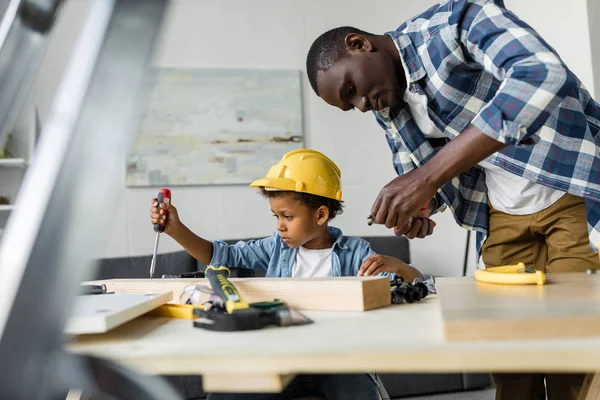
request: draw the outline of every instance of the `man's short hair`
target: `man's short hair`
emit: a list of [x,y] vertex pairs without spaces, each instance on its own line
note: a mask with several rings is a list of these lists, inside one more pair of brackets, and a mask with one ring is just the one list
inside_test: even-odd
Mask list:
[[350,26],[345,26],[332,29],[322,34],[314,41],[309,50],[306,63],[307,74],[311,85],[316,94],[319,95],[317,84],[317,75],[319,71],[326,71],[341,59],[345,58],[348,54],[345,44],[345,39],[348,34],[355,33],[363,35],[372,35],[372,34]]

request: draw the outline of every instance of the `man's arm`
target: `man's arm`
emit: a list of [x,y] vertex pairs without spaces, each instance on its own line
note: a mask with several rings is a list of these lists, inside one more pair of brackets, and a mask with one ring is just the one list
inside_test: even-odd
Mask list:
[[508,11],[490,1],[477,1],[466,6],[458,26],[458,39],[464,50],[484,69],[503,83],[491,101],[482,108],[472,120],[472,125],[438,152],[426,165],[393,180],[382,189],[372,208],[374,222],[384,224],[388,227],[403,226],[418,209],[430,199],[443,184],[507,145],[519,145],[539,131],[549,116],[576,84],[574,76],[568,72],[558,56],[533,29]]
[[491,1],[476,1],[466,6],[462,12],[458,27],[458,42],[466,53],[487,72],[502,82],[494,97],[477,114],[472,121],[473,125],[492,138],[508,145],[517,145],[537,134],[553,111],[577,84],[575,76],[567,68],[553,49],[528,25],[511,12]]
[[479,162],[505,147],[504,144],[487,136],[476,127],[472,125],[455,139],[446,144],[430,161],[420,168],[426,182],[435,190],[456,176],[477,164]]

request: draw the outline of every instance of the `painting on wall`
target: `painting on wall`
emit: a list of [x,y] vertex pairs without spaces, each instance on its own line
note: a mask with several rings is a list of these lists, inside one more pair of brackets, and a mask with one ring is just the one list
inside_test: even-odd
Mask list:
[[264,175],[273,164],[277,163],[286,152],[303,147],[303,134],[300,71],[258,70],[155,68],[150,75],[148,98],[136,134],[132,150],[128,156],[126,182],[129,187],[247,184]]

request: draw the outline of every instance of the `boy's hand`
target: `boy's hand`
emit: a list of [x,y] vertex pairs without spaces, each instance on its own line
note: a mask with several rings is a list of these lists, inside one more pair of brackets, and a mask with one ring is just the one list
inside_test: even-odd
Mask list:
[[177,210],[172,204],[168,203],[169,204],[164,203],[160,204],[160,209],[158,206],[159,204],[157,199],[153,198],[151,202],[150,212],[151,220],[152,224],[159,224],[165,221],[165,209],[168,216],[165,227],[164,233],[171,235],[178,229],[181,224],[179,219]]
[[358,271],[358,276],[374,276],[384,272],[393,273],[397,275],[402,276],[408,281],[412,281],[417,277],[422,278],[422,274],[416,269],[397,258],[378,254],[373,254],[364,261]]
[[[390,257],[378,254],[373,254],[366,259],[362,264],[358,272],[358,276],[373,276],[383,272],[396,273],[398,268],[395,262],[392,261]],[[394,258],[393,260],[398,260]]]

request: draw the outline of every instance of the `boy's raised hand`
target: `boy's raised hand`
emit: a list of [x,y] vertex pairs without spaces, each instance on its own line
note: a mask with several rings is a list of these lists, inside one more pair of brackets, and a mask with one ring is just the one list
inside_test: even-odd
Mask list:
[[158,208],[158,201],[155,197],[151,201],[150,213],[151,219],[152,224],[159,224],[165,221],[165,211],[167,211],[168,219],[167,217],[164,233],[171,235],[178,229],[181,224],[178,214],[177,210],[172,204],[168,203],[162,203]]

